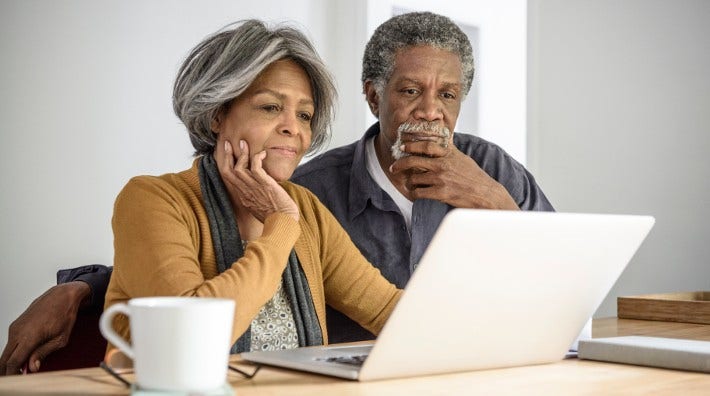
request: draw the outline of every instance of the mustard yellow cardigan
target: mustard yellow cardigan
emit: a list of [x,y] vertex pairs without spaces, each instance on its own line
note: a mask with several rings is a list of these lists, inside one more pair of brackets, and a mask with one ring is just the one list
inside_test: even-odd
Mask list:
[[[279,284],[290,253],[294,247],[308,282],[325,344],[328,340],[326,326],[326,303],[344,313],[375,334],[380,331],[400,297],[401,291],[389,282],[366,260],[334,217],[311,192],[288,181],[281,184],[300,208],[300,222],[285,214],[272,214],[265,219],[262,237],[248,243],[244,256],[223,273],[218,274],[207,215],[204,208],[198,175],[198,158],[191,168],[183,172],[158,176],[139,176],[130,180],[117,197],[112,221],[115,253],[113,273],[106,294],[105,307],[137,297],[152,296],[196,296],[229,298],[236,301],[232,343],[246,330],[260,309],[274,294]],[[129,336],[128,320],[120,314],[114,322],[115,329],[125,337]]]

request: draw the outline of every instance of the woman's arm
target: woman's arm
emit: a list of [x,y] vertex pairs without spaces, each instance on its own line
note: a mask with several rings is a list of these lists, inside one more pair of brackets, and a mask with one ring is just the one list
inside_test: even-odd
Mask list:
[[287,214],[273,213],[265,219],[262,237],[250,242],[243,257],[235,262],[223,273],[217,274],[216,264],[206,216],[200,202],[193,202],[197,197],[190,197],[163,179],[148,177],[140,177],[132,179],[119,195],[115,203],[113,221],[115,252],[114,272],[107,296],[107,304],[119,299],[149,296],[192,296],[229,298],[236,301],[234,340],[244,332],[263,304],[272,297],[278,286],[290,252],[300,232],[298,222]]

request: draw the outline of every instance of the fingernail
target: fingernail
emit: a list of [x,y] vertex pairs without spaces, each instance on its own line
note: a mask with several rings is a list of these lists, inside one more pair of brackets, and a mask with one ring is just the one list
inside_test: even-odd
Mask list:
[[34,367],[33,371],[37,372],[39,370],[40,366],[40,360],[35,360],[33,364],[34,366]]
[[392,167],[393,169],[393,165],[390,165],[390,167],[388,169],[391,174],[393,172]]
[[230,149],[230,145],[228,141],[225,141],[224,144],[224,148],[226,152],[227,150],[227,153]]
[[403,144],[398,148],[402,151],[406,150],[405,149],[405,145]]
[[240,140],[239,145],[240,145],[240,149],[243,150],[245,149],[246,142],[244,140]]

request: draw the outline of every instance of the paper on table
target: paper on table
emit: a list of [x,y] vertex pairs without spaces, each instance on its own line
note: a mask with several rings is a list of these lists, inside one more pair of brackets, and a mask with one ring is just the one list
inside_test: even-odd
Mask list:
[[600,338],[582,341],[579,350],[579,358],[587,359],[632,364],[693,371],[710,372],[710,341],[639,336],[624,336],[618,337]]
[[587,340],[592,338],[592,318],[590,318],[585,324],[582,330],[570,348],[571,351],[577,351],[578,349],[579,341],[582,340]]

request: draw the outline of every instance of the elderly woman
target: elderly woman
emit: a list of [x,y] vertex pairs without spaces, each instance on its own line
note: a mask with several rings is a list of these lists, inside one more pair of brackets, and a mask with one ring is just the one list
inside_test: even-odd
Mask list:
[[[178,73],[174,87],[173,102],[175,112],[187,128],[197,156],[189,170],[160,176],[138,176],[129,181],[116,199],[113,220],[115,253],[114,270],[106,296],[106,307],[136,297],[165,295],[230,298],[236,301],[232,352],[289,348],[327,343],[325,303],[343,312],[374,333],[380,331],[402,293],[365,260],[330,212],[307,190],[287,181],[305,153],[317,150],[327,140],[335,93],[333,83],[319,56],[303,34],[289,27],[270,29],[259,21],[249,20],[227,28],[204,40],[190,53]],[[128,320],[121,318],[114,322],[118,331],[127,336]]]

